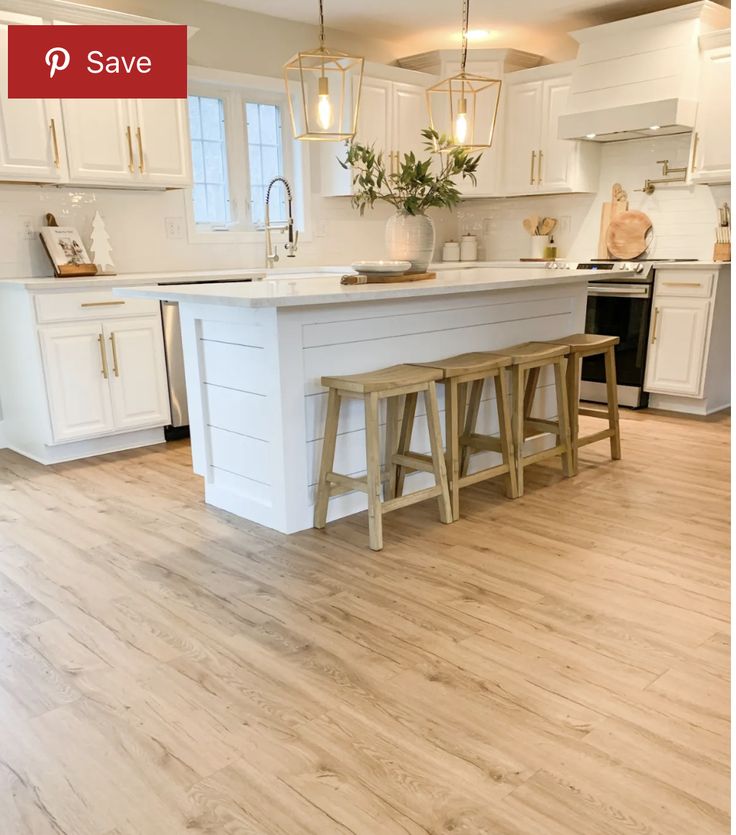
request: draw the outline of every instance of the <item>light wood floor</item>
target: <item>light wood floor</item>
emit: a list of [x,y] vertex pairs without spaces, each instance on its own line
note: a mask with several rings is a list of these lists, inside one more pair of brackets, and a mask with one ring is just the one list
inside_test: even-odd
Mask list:
[[706,421],[626,412],[623,416],[624,461],[608,462],[605,445],[583,449],[579,477],[563,481],[552,463],[528,469],[528,494],[516,503],[503,499],[501,485],[481,485],[464,491],[461,522],[440,526],[434,501],[387,516],[383,553],[366,549],[366,515],[287,538],[204,507],[185,443],[44,468],[10,452],[0,452],[0,832],[4,835],[236,835],[491,833],[495,835],[611,835],[615,833],[710,835],[729,831],[728,660],[729,425],[727,417]]

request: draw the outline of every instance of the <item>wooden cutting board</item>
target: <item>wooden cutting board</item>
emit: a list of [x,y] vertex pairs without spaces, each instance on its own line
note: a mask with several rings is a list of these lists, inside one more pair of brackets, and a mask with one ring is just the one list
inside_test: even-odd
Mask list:
[[387,283],[397,283],[410,282],[433,279],[436,278],[436,272],[427,272],[423,273],[406,273],[400,274],[378,273],[351,275],[342,276],[340,284],[345,285],[372,284]]
[[602,259],[608,259],[610,256],[606,241],[607,232],[611,221],[624,212],[628,210],[628,198],[626,192],[619,183],[614,183],[612,187],[611,201],[602,203],[598,250],[597,258]]
[[647,238],[652,226],[652,222],[646,214],[640,211],[625,211],[613,219],[609,224],[606,235],[606,245],[608,250],[613,257],[628,260],[639,257],[647,250],[649,243]]

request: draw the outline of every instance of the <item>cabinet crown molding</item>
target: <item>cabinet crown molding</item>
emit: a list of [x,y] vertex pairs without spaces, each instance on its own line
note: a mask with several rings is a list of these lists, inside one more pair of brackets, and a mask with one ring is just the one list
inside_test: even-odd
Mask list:
[[[537,54],[514,49],[500,48],[468,49],[468,65],[472,67],[473,62],[499,62],[504,73],[537,66],[544,61],[543,57]],[[443,49],[430,51],[400,58],[397,62],[399,66],[409,69],[443,75],[442,66],[450,63],[459,63],[461,52],[457,49]]]

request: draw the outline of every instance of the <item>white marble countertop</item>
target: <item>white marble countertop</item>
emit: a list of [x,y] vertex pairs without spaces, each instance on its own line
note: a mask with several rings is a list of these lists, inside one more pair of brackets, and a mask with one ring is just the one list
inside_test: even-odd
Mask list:
[[271,280],[234,284],[185,285],[122,287],[115,290],[115,294],[124,297],[138,297],[189,303],[252,307],[293,307],[419,297],[570,284],[584,282],[593,277],[600,278],[600,273],[593,271],[552,271],[538,268],[519,270],[506,267],[478,267],[470,269],[442,270],[436,279],[389,284],[341,285],[338,275],[317,274],[293,280]]

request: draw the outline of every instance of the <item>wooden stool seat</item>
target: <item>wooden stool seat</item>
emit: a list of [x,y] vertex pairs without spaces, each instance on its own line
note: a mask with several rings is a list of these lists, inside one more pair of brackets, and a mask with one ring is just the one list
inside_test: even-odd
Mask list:
[[[422,364],[421,367],[436,368],[443,376],[441,380],[444,387],[446,428],[445,434],[446,464],[449,481],[453,520],[459,519],[459,492],[461,487],[500,476],[507,477],[507,494],[511,497],[517,496],[507,390],[504,372],[511,364],[511,357],[493,352],[469,352]],[[428,466],[428,456],[410,450],[416,409],[416,396],[408,395],[404,406],[395,461],[396,466],[390,487],[398,497],[402,495],[405,474],[413,470],[422,470]],[[493,379],[495,386],[499,428],[499,437],[476,432],[484,382]],[[469,474],[466,472],[472,451],[492,451],[501,453],[502,463]],[[467,392],[470,386],[470,396],[466,411]]]
[[588,353],[593,354],[600,353],[607,348],[617,345],[620,341],[619,336],[609,336],[597,334],[575,334],[548,341],[552,344],[559,345],[564,345],[570,350],[584,355]]
[[401,364],[370,372],[341,376],[326,376],[321,378],[321,386],[328,388],[336,388],[343,391],[361,394],[381,391],[386,392],[399,388],[421,385],[442,379],[442,373],[433,368],[406,364]]
[[[383,546],[382,517],[384,513],[434,497],[438,499],[440,517],[443,523],[453,522],[445,461],[443,451],[435,381],[443,379],[443,372],[439,369],[403,364],[360,374],[322,377],[322,385],[329,389],[326,420],[314,517],[314,528],[324,528],[326,524],[329,498],[358,490],[368,494],[369,543],[372,550],[381,550]],[[421,467],[434,475],[434,485],[397,498],[392,487],[394,470],[398,462],[395,450],[399,398],[404,395],[415,403],[419,393],[424,394],[431,453]],[[366,449],[366,476],[359,477],[333,472],[341,402],[343,398],[363,399],[364,404]],[[384,496],[381,500],[381,470],[379,404],[380,399],[387,399],[387,409]]]
[[528,342],[506,348],[504,348],[502,353],[511,357],[512,364],[516,365],[521,364],[538,364],[542,363],[547,364],[547,362],[563,356],[567,353],[565,345],[552,345],[547,342]]
[[[578,471],[578,457],[579,447],[610,438],[611,459],[616,460],[621,459],[621,448],[615,358],[615,346],[621,341],[618,336],[582,333],[551,340],[550,344],[566,346],[568,355],[567,371],[566,375],[567,381],[568,405],[570,416],[574,472]],[[603,408],[581,407],[580,402],[580,384],[582,369],[582,359],[604,354],[606,394],[607,405]],[[579,420],[580,415],[608,420],[608,428],[586,435],[580,435]]]
[[511,357],[491,352],[469,352],[439,360],[417,364],[423,367],[437,368],[443,372],[443,379],[477,373],[481,374],[511,365]]
[[[573,450],[570,429],[566,380],[566,357],[569,352],[568,346],[535,341],[504,348],[502,352],[512,358],[511,376],[512,382],[512,423],[514,456],[516,472],[517,495],[522,495],[524,490],[524,469],[531,464],[552,457],[560,456],[564,475],[568,477],[574,474]],[[552,366],[554,372],[557,407],[557,420],[531,418],[531,412],[541,369]],[[531,434],[552,433],[556,435],[555,447],[524,455],[524,443]]]

